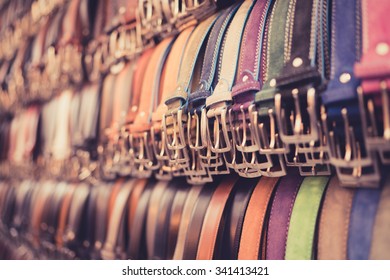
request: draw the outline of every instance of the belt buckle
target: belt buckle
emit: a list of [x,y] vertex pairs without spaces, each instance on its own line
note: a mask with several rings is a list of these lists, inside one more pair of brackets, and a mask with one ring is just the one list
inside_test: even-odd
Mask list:
[[261,171],[263,176],[272,177],[280,177],[286,175],[286,165],[284,159],[284,154],[289,151],[288,146],[284,145],[279,136],[276,129],[277,127],[273,108],[268,110],[268,117],[262,118],[259,124],[259,114],[254,103],[248,107],[251,126],[250,127],[254,142],[257,143],[259,150],[259,154],[268,155],[264,159],[268,161],[269,166]]
[[[307,111],[309,119],[309,126],[306,132],[302,131],[304,130],[303,115],[301,109],[300,99],[298,95],[299,93],[299,89],[295,88],[291,91],[294,103],[294,109],[290,111],[290,116],[285,115],[288,114],[282,104],[282,96],[279,92],[275,96],[275,107],[276,117],[278,125],[280,137],[282,141],[286,144],[295,144],[308,143],[312,141],[317,141],[319,136],[317,125],[318,120],[316,110],[316,89],[312,87],[307,90],[307,99],[306,97],[307,105]],[[291,134],[288,130],[287,123],[291,123]]]
[[159,168],[155,171],[155,177],[160,180],[171,180],[172,178],[173,169],[170,163],[169,151],[166,145],[166,141],[164,131],[160,128],[158,132],[153,125],[150,129],[151,142],[153,150],[154,155],[157,160],[159,164]]
[[126,176],[130,175],[133,169],[134,163],[133,152],[132,154],[130,142],[129,136],[130,138],[128,131],[124,128],[122,128],[118,139],[118,144],[117,144],[119,152],[119,156],[120,158],[118,164],[118,174],[122,176]]
[[112,170],[113,166],[113,149],[112,144],[108,143],[105,145],[102,144],[98,146],[99,164],[99,176],[106,180],[111,180],[115,179],[116,175]]
[[197,151],[193,150],[191,150],[192,160],[192,162],[188,168],[184,169],[184,172],[187,177],[187,182],[190,184],[202,184],[210,182],[214,181],[213,180],[213,179],[209,172],[207,167],[203,165]]
[[390,122],[389,89],[387,88],[387,84],[385,80],[381,80],[380,83],[380,87],[382,103],[383,104],[382,109],[383,127],[378,128],[377,122],[377,118],[375,112],[375,107],[373,99],[369,98],[366,101],[363,93],[363,89],[359,86],[358,90],[359,102],[362,118],[363,130],[365,134],[366,144],[368,149],[372,151],[378,152],[382,163],[386,164],[390,164]]
[[[208,120],[202,128],[202,133],[204,138],[209,138],[209,143],[211,151],[215,153],[223,153],[227,152],[231,150],[232,146],[230,142],[228,131],[227,120],[227,108],[226,107],[222,108],[214,109],[210,109],[208,113],[211,111],[214,113],[212,117],[207,116]],[[211,120],[213,123],[213,134],[210,133],[210,124]],[[221,144],[221,140],[224,142]],[[222,131],[222,136],[221,134]]]
[[152,157],[152,152],[151,148],[148,143],[148,132],[143,132],[135,134],[130,134],[129,138],[130,140],[130,145],[132,152],[134,164],[134,169],[133,167],[132,173],[135,177],[140,178],[146,178],[150,177],[152,173],[152,169],[147,166],[152,166],[153,162],[151,159]]
[[356,138],[355,133],[349,122],[347,109],[343,108],[341,112],[342,116],[344,129],[345,147],[341,150],[340,142],[336,136],[333,129],[329,129],[326,112],[324,110],[321,117],[322,118],[324,130],[327,136],[329,147],[329,161],[334,167],[341,183],[345,185],[360,186],[377,186],[380,179],[380,175],[378,163],[374,152],[368,150],[366,151],[367,155],[362,158],[361,145]]

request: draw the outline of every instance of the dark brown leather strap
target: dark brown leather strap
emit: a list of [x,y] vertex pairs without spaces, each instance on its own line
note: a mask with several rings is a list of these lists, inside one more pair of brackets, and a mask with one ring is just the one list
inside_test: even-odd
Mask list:
[[198,249],[196,259],[201,260],[209,260],[213,259],[214,250],[220,225],[220,222],[228,199],[232,190],[238,179],[238,177],[234,176],[229,176],[218,186],[214,193],[212,197],[205,216],[201,233],[199,241]]

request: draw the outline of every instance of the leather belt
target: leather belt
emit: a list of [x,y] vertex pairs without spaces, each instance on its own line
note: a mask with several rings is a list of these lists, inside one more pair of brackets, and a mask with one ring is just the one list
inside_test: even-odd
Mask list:
[[374,225],[381,194],[381,189],[369,190],[371,189],[358,189],[355,194],[352,204],[349,226],[348,243],[347,255],[349,260],[365,260],[369,259]]
[[150,201],[148,205],[146,223],[146,246],[148,259],[153,259],[154,250],[155,246],[156,239],[155,238],[157,231],[156,232],[157,226],[157,221],[159,213],[160,206],[161,200],[167,187],[168,187],[168,182],[161,181],[157,183],[154,188],[150,198]]
[[201,233],[204,222],[205,214],[207,210],[212,196],[217,186],[215,183],[211,183],[204,186],[201,191],[194,206],[193,207],[192,212],[188,226],[187,232],[184,245],[184,249],[182,255],[182,259],[187,260],[192,260],[196,259],[197,252]]
[[359,83],[353,72],[354,63],[359,60],[360,44],[360,25],[361,13],[358,5],[361,2],[351,1],[346,1],[343,3],[333,2],[332,17],[333,21],[332,40],[332,63],[331,80],[327,86],[327,90],[322,95],[322,100],[328,112],[322,116],[324,129],[329,143],[329,156],[330,162],[335,168],[338,176],[343,184],[350,185],[361,185],[366,186],[369,184],[376,186],[380,178],[376,156],[373,152],[367,151],[364,138],[360,117],[361,113],[359,109],[357,90]]
[[165,102],[167,106],[167,110],[164,115],[162,123],[167,146],[171,151],[170,161],[179,168],[184,170],[184,174],[188,176],[191,182],[193,176],[198,172],[192,167],[200,167],[197,163],[197,159],[190,156],[187,150],[187,143],[185,129],[185,125],[187,121],[187,117],[184,106],[186,106],[190,89],[191,83],[194,79],[197,61],[202,59],[201,50],[208,38],[208,34],[216,19],[215,14],[199,24],[194,30],[188,40],[181,63],[178,77],[176,82],[177,88],[171,92]]
[[130,240],[127,251],[128,258],[133,259],[147,259],[147,252],[145,252],[146,244],[145,235],[146,237],[146,219],[147,211],[152,192],[156,183],[151,179],[147,184],[139,200],[132,225],[131,224]]
[[219,259],[236,260],[238,256],[244,221],[249,201],[254,190],[258,182],[258,179],[241,179],[237,184],[243,187],[238,188],[234,188],[225,208],[220,227],[214,252],[214,259]]
[[60,250],[63,246],[63,235],[65,231],[66,224],[73,195],[75,191],[76,187],[77,186],[73,184],[68,186],[68,189],[66,194],[65,195],[61,205],[61,208],[59,216],[59,220],[56,234],[55,238],[57,249]]
[[371,245],[370,255],[369,258],[381,260],[390,258],[389,241],[389,223],[390,193],[390,186],[389,177],[388,177],[382,190],[380,199],[375,219]]
[[[179,234],[179,230],[181,226],[182,218],[183,217],[185,208],[187,204],[187,197],[191,190],[187,184],[184,188],[177,188],[174,200],[172,206],[169,219],[169,226],[167,242],[167,251],[165,259],[169,260],[173,258],[176,248],[178,240]],[[177,186],[180,187],[180,185]]]
[[170,219],[169,221],[172,205],[175,197],[176,187],[182,182],[174,180],[170,183],[168,187],[164,192],[163,196],[159,197],[161,201],[159,206],[154,235],[154,245],[152,259],[162,260],[167,258],[167,253],[168,245],[167,243],[169,232]]
[[118,248],[118,242],[120,230],[124,223],[124,215],[126,211],[126,206],[127,202],[135,184],[136,184],[135,180],[129,180],[122,185],[120,190],[115,200],[114,208],[112,211],[111,218],[108,225],[106,240],[101,253],[103,259],[116,259],[114,258],[124,259],[122,248]]
[[162,83],[165,74],[164,67],[166,60],[174,40],[174,37],[168,37],[158,44],[153,53],[146,71],[144,79],[138,113],[129,129],[130,147],[135,166],[133,171],[133,175],[139,177],[148,177],[151,175],[151,171],[159,168],[159,164],[156,160],[153,153],[149,131],[151,127],[151,120],[153,111],[155,110],[158,104],[161,90],[163,85]]
[[173,259],[178,260],[185,259],[183,257],[186,238],[188,233],[189,227],[191,220],[191,215],[196,204],[198,198],[202,190],[203,186],[192,186],[188,193],[187,198],[185,202],[180,221],[177,240],[173,257]]
[[199,242],[196,259],[201,260],[212,260],[216,243],[221,220],[225,207],[233,188],[237,182],[238,178],[235,176],[230,176],[223,181],[217,188],[213,194],[206,212],[203,223],[202,230],[200,235]]
[[164,133],[162,127],[163,116],[167,110],[167,106],[164,102],[173,91],[174,91],[177,84],[177,78],[179,73],[181,62],[185,48],[186,48],[187,42],[195,26],[190,26],[181,32],[176,39],[172,47],[166,62],[165,68],[166,74],[164,77],[161,99],[162,102],[158,105],[152,116],[152,126],[150,131],[153,149],[154,154],[160,165],[160,170],[156,173],[156,177],[160,179],[168,179],[173,174],[177,175],[180,169],[170,163],[169,159],[170,155],[165,139]]
[[275,79],[282,71],[284,64],[284,60],[283,55],[286,37],[285,32],[286,24],[290,5],[290,1],[276,0],[267,24],[264,36],[263,57],[262,62],[263,82],[261,90],[255,93],[255,104],[249,106],[248,109],[250,120],[250,132],[252,136],[254,144],[258,147],[260,154],[264,154],[262,159],[271,166],[261,172],[267,176],[283,176],[286,172],[284,159],[283,155],[286,153],[286,149],[282,143],[277,128],[275,114],[274,95],[276,94],[275,83]]
[[187,122],[188,145],[192,153],[196,153],[200,159],[201,163],[207,170],[210,175],[223,174],[227,174],[231,171],[224,165],[224,160],[221,154],[213,153],[210,148],[209,139],[202,137],[201,130],[201,122],[206,120],[206,111],[205,104],[206,98],[210,96],[214,80],[218,80],[219,70],[217,66],[219,58],[222,54],[221,47],[223,44],[224,38],[230,22],[240,5],[236,5],[221,12],[211,29],[204,55],[202,67],[199,82],[195,90],[190,92],[187,102],[187,109],[188,113]]
[[328,183],[328,177],[306,177],[303,181],[296,198],[292,211],[288,233],[286,247],[285,259],[303,259],[308,260],[315,257],[315,234],[318,212],[319,214],[322,197]]
[[337,177],[333,177],[330,181],[327,189],[322,207],[319,225],[318,250],[317,259],[328,259],[343,260],[347,258],[347,250],[348,230],[351,211],[352,202],[354,194],[354,190],[352,189],[342,188]]
[[291,215],[296,197],[303,179],[302,177],[292,170],[288,170],[287,175],[280,180],[273,199],[269,217],[267,232],[266,255],[266,260],[283,260],[285,256],[286,244]]
[[264,238],[266,216],[268,211],[269,205],[274,189],[278,183],[278,179],[274,178],[263,177],[258,182],[252,194],[248,204],[244,219],[241,238],[239,246],[238,259],[243,260],[256,260],[260,258],[261,247],[266,245],[260,243]]
[[270,155],[259,155],[258,148],[247,124],[248,114],[248,108],[253,102],[255,98],[255,93],[261,89],[263,80],[265,53],[265,44],[263,44],[267,27],[267,19],[272,9],[273,1],[256,1],[246,24],[242,40],[235,83],[231,91],[233,103],[229,110],[229,121],[232,133],[233,141],[237,155],[234,166],[237,173],[243,177],[257,177],[262,174],[261,170],[272,167]]
[[144,189],[148,182],[146,179],[139,179],[134,187],[134,189],[131,193],[129,200],[128,215],[128,223],[127,221],[128,227],[128,232],[130,233],[132,229],[132,226],[134,221],[138,203],[140,200],[140,196],[141,198]]
[[386,11],[390,8],[390,2],[385,0],[374,3],[372,1],[363,0],[362,3],[363,38],[363,54],[360,61],[355,66],[355,75],[362,80],[360,89],[358,89],[360,109],[362,113],[362,123],[364,131],[364,137],[368,150],[378,152],[383,163],[390,163],[388,152],[390,151],[389,139],[390,125],[389,126],[390,115],[388,110],[389,106],[389,91],[390,83],[388,62],[390,58],[390,53],[389,49],[390,43],[390,30],[387,23],[387,15]]
[[330,175],[330,168],[328,162],[325,142],[319,120],[319,108],[318,101],[328,75],[329,64],[327,34],[327,1],[290,1],[287,23],[285,33],[288,38],[285,42],[284,59],[285,64],[281,73],[276,79],[274,84],[280,92],[275,95],[275,112],[281,140],[290,149],[290,153],[285,156],[287,165],[299,167],[301,175]]
[[[208,120],[202,128],[202,132],[203,138],[210,137],[210,147],[212,152],[219,153],[224,153],[229,152],[232,148],[232,154],[234,151],[234,145],[231,145],[231,141],[228,134],[227,117],[227,106],[232,102],[231,89],[235,79],[241,40],[245,24],[255,2],[256,1],[244,1],[236,12],[227,32],[223,48],[223,53],[221,67],[218,82],[211,96],[207,97],[206,101],[207,115]],[[209,133],[214,130],[214,135]],[[234,162],[229,164],[234,167]]]

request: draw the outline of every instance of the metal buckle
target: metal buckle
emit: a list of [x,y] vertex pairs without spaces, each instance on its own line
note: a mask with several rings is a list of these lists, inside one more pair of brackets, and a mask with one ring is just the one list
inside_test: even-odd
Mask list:
[[[202,126],[202,134],[204,138],[209,138],[209,142],[211,151],[215,153],[222,153],[229,152],[232,148],[231,141],[228,134],[227,115],[227,108],[221,108],[218,113],[215,109],[211,109],[214,113],[213,117],[206,116],[209,120],[205,122],[205,126]],[[211,121],[213,124],[213,134],[210,133],[210,125]]]
[[135,135],[131,133],[129,136],[130,148],[132,152],[134,164],[134,168],[132,173],[135,177],[142,178],[147,178],[151,176],[152,172],[155,168],[159,166],[158,164],[153,165],[153,160],[151,160],[153,156],[153,152],[149,144],[148,137],[148,132],[142,132],[144,133],[139,133]]
[[[295,108],[296,109],[291,111],[289,116],[285,115],[289,112],[286,112],[282,105],[282,97],[280,93],[275,95],[275,107],[277,123],[278,123],[279,133],[282,141],[286,144],[294,144],[309,143],[313,141],[317,141],[319,138],[319,134],[317,125],[316,100],[316,91],[313,87],[307,90],[307,110],[309,121],[309,127],[305,128],[305,124],[303,122],[303,115],[301,109],[299,94],[299,89],[296,88],[292,90],[292,94]],[[289,128],[286,123],[291,123],[291,133],[289,133]]]
[[112,180],[116,178],[116,174],[112,171],[114,163],[113,162],[113,150],[112,143],[108,142],[107,145],[99,145],[97,151],[98,151],[99,159],[99,176],[105,180]]
[[131,152],[129,137],[129,135],[126,129],[122,128],[120,132],[120,134],[118,138],[118,143],[117,145],[119,152],[118,170],[117,171],[119,175],[123,176],[127,176],[131,174],[133,170],[134,164],[134,160],[133,155]]
[[360,86],[358,89],[358,93],[362,124],[363,124],[363,130],[365,135],[366,145],[368,150],[378,152],[382,163],[386,164],[390,164],[390,103],[389,92],[386,81],[384,80],[380,82],[381,95],[382,103],[382,109],[383,127],[378,127],[378,117],[376,116],[375,107],[373,99],[369,98],[366,101],[362,89]]
[[151,141],[153,152],[155,157],[159,163],[159,167],[156,171],[155,175],[157,179],[162,180],[171,180],[172,178],[173,169],[170,163],[170,158],[168,153],[168,149],[166,145],[166,141],[164,132],[161,128],[158,132],[155,129],[153,125],[150,130]]
[[[327,115],[324,109],[321,115],[324,131],[327,136],[329,145],[329,160],[336,170],[336,172],[342,184],[357,186],[377,186],[380,179],[380,172],[376,157],[374,152],[367,150],[365,157],[362,157],[362,150],[361,143],[356,138],[354,129],[349,122],[347,109],[345,108],[341,111],[344,127],[344,138],[341,139],[335,135],[334,130],[329,128],[327,121]],[[342,141],[346,144],[342,150],[340,144]]]

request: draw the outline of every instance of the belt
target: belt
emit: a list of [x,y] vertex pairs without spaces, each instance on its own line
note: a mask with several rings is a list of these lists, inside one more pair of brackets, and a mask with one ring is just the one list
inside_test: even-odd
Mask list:
[[127,252],[128,258],[133,259],[146,259],[148,255],[145,249],[146,247],[146,226],[147,228],[146,220],[147,212],[150,199],[155,185],[155,181],[150,180],[147,184],[139,200],[132,225],[131,224],[130,241],[128,245]]
[[179,169],[172,165],[169,160],[170,155],[162,128],[163,117],[168,108],[164,102],[173,91],[174,91],[177,84],[177,76],[178,78],[182,58],[189,38],[195,26],[190,26],[180,33],[173,44],[165,65],[165,73],[161,97],[161,101],[152,115],[152,126],[150,131],[153,149],[154,154],[160,165],[160,170],[156,173],[156,177],[160,179],[168,179],[173,172],[176,176],[179,172]]
[[122,250],[124,248],[118,248],[118,242],[120,229],[124,222],[124,215],[126,210],[126,206],[127,202],[135,184],[136,184],[135,180],[129,180],[122,185],[120,190],[115,200],[114,210],[112,210],[111,219],[109,220],[106,239],[101,254],[103,259],[114,259],[118,258],[120,259],[124,259]]
[[197,252],[201,233],[206,211],[207,211],[212,196],[215,190],[217,185],[215,183],[211,183],[204,186],[201,191],[194,206],[193,206],[191,215],[186,234],[182,256],[182,260],[192,260],[196,259]]
[[188,145],[192,153],[196,153],[200,159],[202,165],[207,166],[208,172],[210,175],[217,174],[227,174],[231,171],[224,164],[222,155],[220,154],[213,153],[210,148],[209,139],[202,137],[201,130],[201,122],[206,120],[206,111],[205,104],[206,98],[210,96],[214,80],[216,80],[219,74],[219,70],[217,66],[219,58],[222,55],[221,48],[227,30],[230,22],[238,8],[239,4],[232,7],[221,12],[211,29],[204,55],[202,68],[199,81],[195,91],[190,92],[187,102],[187,110],[188,112],[187,125]]
[[213,256],[221,221],[226,204],[229,198],[233,188],[237,182],[238,178],[236,176],[232,176],[227,178],[219,185],[215,191],[212,196],[206,212],[204,218],[202,229],[200,236],[199,241],[196,259],[201,260],[209,260],[213,259]]
[[[227,107],[232,101],[231,90],[236,74],[240,45],[243,32],[247,19],[254,5],[255,1],[244,1],[236,12],[227,32],[223,46],[223,53],[221,66],[218,82],[211,96],[207,97],[206,101],[207,115],[208,121],[204,122],[206,125],[201,127],[203,138],[210,137],[210,148],[212,152],[219,153],[225,153],[234,148],[228,135],[227,116]],[[214,131],[214,133],[210,135],[210,131]],[[233,161],[230,165],[234,165]]]
[[319,98],[328,75],[329,64],[327,34],[327,19],[328,4],[326,0],[318,1],[290,1],[285,33],[286,38],[284,53],[284,66],[281,74],[276,77],[274,85],[278,88],[278,92],[275,96],[275,112],[281,140],[285,145],[289,146],[290,152],[286,157],[287,165],[299,167],[301,175],[330,175],[330,169],[327,158],[326,146],[319,120]]
[[63,236],[65,231],[66,223],[68,218],[70,206],[71,204],[72,198],[76,189],[76,185],[72,184],[67,186],[69,187],[68,188],[61,205],[57,230],[55,238],[57,249],[60,250],[63,246],[64,242],[63,241]]
[[332,39],[332,63],[331,80],[327,86],[327,90],[322,94],[322,100],[328,112],[322,116],[324,129],[329,143],[329,160],[335,168],[339,178],[342,183],[348,185],[357,185],[361,184],[366,187],[369,183],[377,187],[380,177],[377,160],[373,152],[367,151],[360,118],[361,113],[359,109],[357,90],[359,83],[353,72],[354,63],[359,60],[360,44],[360,27],[361,12],[356,1],[346,1],[343,3],[333,2],[332,15],[333,22]]
[[333,177],[330,181],[327,189],[321,211],[319,224],[318,237],[318,248],[317,259],[336,259],[343,260],[347,258],[347,250],[348,230],[350,218],[352,202],[354,194],[354,190],[352,189],[342,188],[337,177]]
[[289,170],[286,176],[280,180],[273,199],[269,217],[267,232],[266,255],[266,259],[271,260],[283,260],[285,256],[286,245],[291,215],[296,197],[303,179],[297,173],[292,170]]
[[146,223],[146,244],[148,256],[148,259],[153,259],[154,250],[155,246],[157,229],[157,221],[159,213],[160,205],[163,196],[168,186],[168,182],[161,181],[157,183],[154,188],[150,198],[150,201],[148,205]]
[[349,260],[368,260],[370,252],[374,225],[381,194],[381,189],[369,190],[371,189],[358,189],[355,194],[352,204],[349,225],[347,256]]
[[182,212],[181,217],[179,224],[178,234],[174,254],[172,259],[179,260],[183,259],[184,249],[185,245],[186,237],[188,233],[190,223],[191,215],[196,204],[198,198],[202,190],[203,186],[192,186],[188,193]]
[[390,30],[387,24],[387,16],[386,12],[390,7],[390,2],[384,0],[374,3],[371,1],[362,0],[362,4],[363,38],[363,54],[360,61],[355,64],[355,75],[362,80],[361,87],[358,91],[360,108],[362,115],[362,122],[364,133],[364,137],[368,151],[377,151],[382,161],[387,164],[390,162],[388,153],[390,149],[389,141],[390,133],[389,119],[390,121],[388,90],[390,86],[389,71],[388,63],[390,56],[389,48],[390,44],[389,38]]
[[64,251],[67,258],[73,259],[79,256],[78,251],[80,247],[84,232],[83,230],[83,226],[85,222],[86,207],[88,202],[88,198],[90,189],[90,186],[86,184],[79,184],[76,188],[73,196],[71,205],[69,211],[67,224],[64,231],[63,236],[63,240],[64,244],[70,251],[66,250]]
[[284,58],[283,56],[286,37],[284,34],[290,6],[290,1],[286,1],[276,0],[275,2],[266,28],[264,41],[268,41],[263,48],[263,56],[262,65],[263,84],[261,90],[255,93],[255,104],[249,106],[248,110],[250,118],[250,132],[252,136],[254,144],[258,147],[260,154],[264,154],[263,159],[272,166],[261,172],[267,176],[281,176],[286,173],[285,168],[285,164],[283,155],[287,150],[280,140],[280,137],[277,128],[275,115],[274,96],[276,92],[275,85],[275,78],[281,73],[284,63]]
[[[201,61],[202,55],[201,50],[208,38],[209,32],[217,18],[215,14],[199,24],[193,31],[188,40],[181,63],[178,77],[176,83],[176,89],[170,93],[165,102],[167,106],[167,110],[164,115],[162,123],[168,149],[170,149],[170,160],[175,165],[184,170],[184,174],[189,176],[189,181],[196,180],[196,183],[200,183],[194,176],[198,174],[195,168],[201,166],[196,162],[197,158],[188,154],[185,128],[185,124],[187,123],[185,106],[186,106],[191,85],[191,81],[195,83],[196,70],[197,61]],[[200,172],[207,172],[205,169]]]
[[160,197],[160,201],[156,223],[154,237],[154,245],[152,259],[162,260],[167,258],[167,243],[169,232],[170,219],[169,221],[172,206],[175,195],[176,190],[177,192],[177,187],[180,183],[183,184],[183,182],[178,181],[174,180],[176,181],[171,181],[168,187],[164,192],[164,194]]
[[222,219],[217,240],[214,251],[214,259],[219,259],[236,260],[239,252],[240,241],[242,234],[244,220],[249,202],[252,194],[258,182],[258,179],[246,179],[240,178],[239,182],[236,184],[242,186],[239,188],[234,188],[225,208]]
[[184,188],[177,188],[174,200],[172,206],[169,219],[169,226],[167,242],[167,251],[165,259],[171,260],[174,256],[178,240],[179,234],[179,229],[180,229],[185,208],[187,204],[187,197],[191,189],[186,184]]
[[233,105],[229,108],[229,121],[232,131],[233,141],[237,154],[234,167],[236,171],[240,176],[247,177],[257,177],[262,174],[261,170],[272,167],[270,155],[260,155],[258,152],[259,147],[257,146],[247,123],[248,115],[248,108],[253,102],[255,98],[255,93],[260,90],[262,85],[264,69],[262,69],[265,59],[265,44],[263,44],[267,29],[267,19],[272,9],[273,1],[257,1],[254,5],[245,27],[240,50],[236,80],[231,92]]
[[133,124],[130,126],[129,133],[131,153],[133,157],[135,168],[134,166],[133,174],[138,177],[148,177],[151,175],[151,171],[159,168],[158,161],[154,158],[149,131],[151,127],[151,121],[153,110],[155,110],[157,106],[162,86],[162,81],[165,75],[164,68],[165,63],[174,39],[173,37],[168,37],[156,46],[151,58],[145,74],[144,80],[138,112]]
[[371,249],[369,258],[372,259],[381,259],[381,260],[390,258],[389,241],[389,222],[390,192],[390,188],[389,179],[387,179],[385,183],[384,187],[382,191],[376,215],[374,225],[372,236]]
[[128,228],[128,232],[130,233],[132,229],[132,226],[134,221],[138,203],[142,194],[144,189],[148,182],[146,179],[139,179],[134,187],[133,191],[131,193],[128,204],[128,222],[127,220]]
[[303,181],[296,197],[291,216],[287,239],[286,248],[285,259],[303,259],[307,260],[312,259],[315,255],[315,242],[314,244],[317,217],[320,210],[321,201],[328,182],[328,177],[306,177]]

